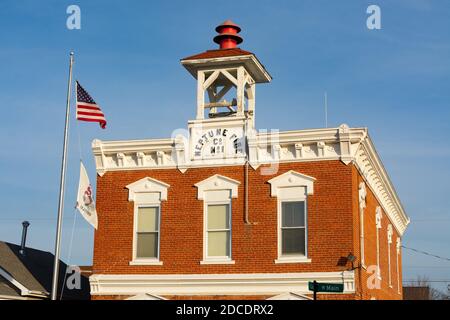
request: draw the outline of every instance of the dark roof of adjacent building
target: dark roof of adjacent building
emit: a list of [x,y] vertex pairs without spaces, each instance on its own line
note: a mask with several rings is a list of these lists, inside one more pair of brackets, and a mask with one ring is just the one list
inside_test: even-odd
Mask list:
[[[9,279],[5,278],[0,275],[0,296],[20,297],[24,295],[18,287],[11,281],[11,278],[32,293],[31,296],[42,298],[48,297],[51,291],[54,257],[52,253],[27,247],[23,256],[20,252],[20,246],[6,242],[0,241],[0,269],[7,274]],[[89,282],[86,276],[81,275],[81,290],[69,290],[65,287],[63,299],[89,299]],[[64,262],[60,261],[60,266],[58,292],[61,292],[61,290],[67,266]]]
[[431,300],[431,296],[430,287],[426,286],[404,286],[403,289],[403,300]]
[[4,278],[1,275],[0,278],[0,296],[9,297],[19,297],[21,296],[19,291],[10,283]]

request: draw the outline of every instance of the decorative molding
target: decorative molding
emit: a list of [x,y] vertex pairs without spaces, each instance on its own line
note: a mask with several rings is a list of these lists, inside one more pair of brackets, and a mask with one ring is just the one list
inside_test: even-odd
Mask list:
[[120,167],[124,167],[125,162],[124,161],[125,155],[122,153],[117,153],[116,156],[117,162],[117,166]]
[[158,201],[167,201],[167,190],[170,186],[170,185],[155,179],[149,177],[145,177],[137,181],[126,186],[127,189],[129,189],[129,194],[128,201],[137,201],[136,196],[139,194],[160,193]]
[[358,194],[359,198],[359,207],[362,212],[366,207],[366,201],[367,193],[364,181],[359,184]]
[[387,232],[388,248],[388,283],[390,288],[392,288],[392,283],[391,264],[391,246],[392,242],[393,230],[392,224],[389,224],[387,228]]
[[303,144],[301,143],[297,143],[294,145],[295,149],[295,156],[298,160],[299,159],[303,157]]
[[393,233],[393,229],[392,224],[389,224],[387,229],[387,233],[388,243],[391,244],[392,242]]
[[358,195],[359,202],[359,206],[360,234],[360,255],[361,265],[365,268],[365,244],[364,223],[364,210],[366,207],[366,201],[367,193],[364,181],[359,184]]
[[254,79],[255,83],[270,82],[272,78],[265,68],[258,60],[254,54],[247,55],[224,57],[197,59],[191,60],[189,59],[185,60],[181,60],[181,64],[191,73],[194,78],[198,78],[197,71],[199,67],[204,67],[208,63],[212,68],[216,65],[222,66],[227,65],[239,63],[244,65],[245,69],[251,74]]
[[163,262],[156,258],[146,259],[141,258],[139,259],[134,259],[128,263],[130,264],[128,265],[139,266],[145,266],[150,265],[159,266],[163,265]]
[[215,260],[210,258],[206,258],[205,256],[205,259],[201,261],[200,260],[200,265],[223,265],[230,264],[234,265],[235,264],[235,260],[227,259]]
[[306,187],[306,195],[312,195],[314,192],[314,184],[315,178],[297,172],[292,170],[287,172],[269,180],[268,182],[271,186],[271,197],[279,197],[279,192],[282,188],[295,187]]
[[380,259],[380,239],[379,232],[380,234],[380,229],[382,229],[382,210],[380,206],[377,206],[376,210],[375,211],[376,233],[376,244],[377,264],[377,276],[379,280],[381,280],[381,276]]
[[379,206],[377,206],[375,215],[376,227],[377,229],[381,229],[382,228],[382,224],[381,221],[383,216],[381,207]]
[[280,256],[278,259],[274,260],[274,263],[277,264],[282,264],[301,263],[311,263],[312,261],[311,259],[304,256],[299,257],[297,256],[290,257],[284,256]]
[[379,202],[389,219],[396,229],[400,236],[402,236],[410,222],[395,191],[394,187],[389,178],[368,134],[367,137],[359,144],[354,153],[354,162],[356,167]]
[[324,157],[325,155],[325,146],[326,146],[325,142],[321,141],[317,142],[317,147],[318,157]]
[[281,294],[271,297],[265,300],[312,300],[312,298],[303,294],[299,294],[294,292],[288,292]]
[[158,151],[156,152],[157,160],[157,165],[159,166],[163,166],[165,163],[165,155],[164,151]]
[[159,296],[146,293],[142,293],[135,295],[124,300],[167,300],[166,298]]
[[231,198],[238,198],[238,187],[240,184],[240,182],[236,180],[217,174],[195,184],[195,187],[197,187],[197,196],[198,200],[204,200],[205,196],[205,192],[209,191],[230,190],[231,192]]
[[158,296],[177,295],[276,295],[288,292],[295,292],[299,294],[310,294],[307,282],[315,280],[319,282],[344,283],[344,294],[350,294],[355,293],[355,286],[354,271],[344,271],[342,272],[291,273],[234,274],[177,274],[169,275],[143,274],[139,275],[133,274],[116,275],[98,274],[90,276],[91,295],[136,295],[145,293]]
[[278,161],[281,159],[281,149],[282,149],[280,145],[279,144],[275,144],[271,146],[272,155],[272,159]]
[[[251,130],[247,133],[248,141],[248,159],[252,169],[257,169],[259,166],[278,162],[283,163],[339,160],[346,164],[353,163],[363,178],[367,186],[373,193],[390,221],[401,237],[410,222],[381,161],[365,128],[350,128],[344,124],[337,128],[333,128],[272,132],[258,132]],[[191,168],[245,165],[245,156],[239,157],[202,160],[203,159],[190,159],[191,150],[193,142],[186,143],[183,157],[182,153],[183,148],[179,138],[169,139],[135,140],[121,141],[107,141],[93,140],[92,145],[97,172],[100,176],[109,171],[163,169],[179,169],[182,173]],[[189,128],[205,126],[209,128],[237,126],[242,125],[246,120],[238,117],[228,117],[215,119],[195,120],[189,121]],[[141,152],[145,154],[142,166],[136,152]],[[117,160],[117,153],[124,155],[120,166]],[[289,152],[275,152],[276,149],[280,150],[288,150]]]
[[137,152],[136,155],[137,161],[137,165],[140,166],[144,166],[145,156],[146,155],[142,152]]

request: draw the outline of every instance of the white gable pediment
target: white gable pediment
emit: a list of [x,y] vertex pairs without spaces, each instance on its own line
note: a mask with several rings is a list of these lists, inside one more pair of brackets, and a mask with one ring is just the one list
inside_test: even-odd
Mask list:
[[125,300],[168,300],[165,298],[160,296],[147,293],[142,293],[128,298]]
[[306,187],[306,193],[309,195],[313,194],[314,189],[313,186],[316,179],[312,177],[302,174],[292,170],[271,179],[267,182],[271,185],[271,197],[278,197],[278,191],[283,188],[294,187]]
[[291,292],[287,292],[287,293],[280,294],[269,298],[265,300],[312,300],[311,298],[305,295],[295,293]]
[[238,187],[241,183],[239,181],[217,174],[195,184],[198,189],[198,194],[197,196],[199,200],[204,200],[204,193],[208,191],[231,190],[231,198],[237,198],[238,194]]
[[167,200],[167,190],[170,186],[170,185],[155,179],[149,177],[145,177],[137,181],[126,186],[127,189],[129,189],[129,201],[136,201],[136,199],[139,194],[154,193],[160,193],[159,200],[162,201]]

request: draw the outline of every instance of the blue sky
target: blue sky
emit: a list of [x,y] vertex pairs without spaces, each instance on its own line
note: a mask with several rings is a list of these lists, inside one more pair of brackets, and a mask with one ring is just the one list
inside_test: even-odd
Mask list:
[[[450,126],[450,3],[436,0],[344,1],[227,1],[214,5],[209,1],[56,1],[0,1],[0,97],[3,119],[0,129],[0,184],[2,208],[0,215],[0,240],[20,243],[21,221],[27,218],[31,223],[28,244],[53,252],[62,145],[69,50],[75,50],[74,75],[102,106],[108,119],[108,130],[101,130],[96,124],[76,123],[72,112],[62,259],[68,259],[79,165],[78,133],[81,141],[81,153],[92,181],[95,173],[90,146],[92,139],[168,138],[174,129],[186,127],[187,121],[195,116],[196,83],[179,63],[179,58],[217,47],[212,41],[215,25],[229,18],[241,25],[244,42],[241,47],[257,54],[274,78],[272,83],[256,88],[257,127],[285,130],[324,127],[323,94],[327,90],[329,99],[329,127],[346,123],[354,127],[367,126],[412,223],[405,234],[403,245],[450,257],[450,198],[449,194]],[[450,279],[450,263],[403,250],[404,279],[424,275],[432,279]],[[92,256],[93,231],[81,217],[77,217],[72,253],[69,263],[90,265]],[[371,4],[380,5],[382,12],[382,29],[374,31],[366,29],[366,9]],[[68,30],[66,9],[72,3],[81,7],[81,30]]]

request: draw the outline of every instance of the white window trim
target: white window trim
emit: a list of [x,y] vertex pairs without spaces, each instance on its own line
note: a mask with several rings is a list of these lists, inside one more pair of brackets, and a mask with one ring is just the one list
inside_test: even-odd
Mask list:
[[[220,201],[204,201],[204,243],[203,247],[204,249],[203,256],[203,260],[199,263],[204,265],[209,264],[235,264],[235,261],[231,259],[232,255],[232,211],[231,198],[230,200]],[[229,240],[230,252],[230,256],[208,256],[208,226],[207,228],[208,223],[207,219],[208,213],[208,205],[228,205],[229,220],[229,224],[230,228],[229,227],[230,236]]]
[[[307,195],[313,195],[313,184],[316,179],[291,170],[268,181],[271,186],[271,197],[277,197],[277,259],[274,260],[275,264],[294,263],[311,263],[312,259],[308,258],[308,220],[307,199]],[[282,202],[295,202],[297,201],[303,201],[305,206],[305,255],[282,255],[281,223],[282,215]],[[300,194],[295,197],[282,197],[280,191],[286,188],[290,188],[301,187],[305,188],[305,194]]]
[[[305,196],[303,199],[298,198],[288,199],[278,199],[277,204],[277,226],[278,250],[277,248],[278,253],[278,257],[275,261],[276,264],[287,263],[308,263],[312,261],[308,258],[308,233],[307,204],[307,200]],[[281,230],[282,214],[282,203],[286,202],[304,202],[305,218],[304,225],[305,223],[305,255],[282,255],[282,234]]]
[[[133,232],[132,255],[132,259],[129,263],[129,265],[163,265],[163,263],[160,259],[161,219],[162,215],[161,208],[161,202],[167,200],[167,189],[171,186],[165,183],[149,177],[146,177],[126,186],[129,191],[129,201],[134,201],[133,222]],[[136,256],[137,252],[137,237],[138,209],[142,207],[158,207],[158,256],[155,258],[139,258]],[[154,200],[151,201],[143,199],[146,197]]]
[[[235,264],[235,261],[231,258],[233,257],[232,242],[233,227],[232,226],[232,198],[238,198],[238,187],[241,183],[236,180],[217,174],[195,184],[198,189],[197,192],[197,196],[198,200],[203,200],[203,260],[199,262],[201,265],[220,264]],[[207,221],[207,213],[208,205],[221,205],[225,204],[229,206],[230,232],[230,257],[209,257],[208,254]],[[212,200],[207,198],[207,193],[210,191],[229,191],[229,196]]]
[[315,280],[326,283],[344,283],[344,294],[355,294],[355,270],[352,271],[319,272],[263,273],[223,273],[207,274],[203,273],[189,274],[157,274],[153,273],[139,274],[95,274],[90,277],[91,295],[133,295],[145,293],[161,296],[171,296],[175,295],[182,296],[196,296],[209,295],[213,292],[218,295],[248,295],[252,296],[259,295],[266,295],[271,296],[288,292],[310,295],[312,293],[308,289],[308,282]]
[[[161,232],[160,228],[161,222],[161,207],[159,203],[142,203],[137,205],[135,204],[134,208],[133,227],[134,232],[133,237],[133,257],[132,261],[130,261],[129,265],[161,265],[164,263],[160,259],[160,240]],[[135,255],[137,255],[137,240],[138,214],[139,208],[157,208],[158,212],[158,239],[157,258],[139,258]]]

